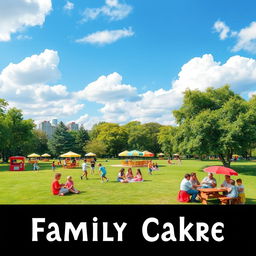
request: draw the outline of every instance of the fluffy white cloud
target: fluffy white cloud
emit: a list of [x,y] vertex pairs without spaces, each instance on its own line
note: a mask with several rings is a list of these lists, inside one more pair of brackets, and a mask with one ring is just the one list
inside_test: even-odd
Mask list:
[[[172,116],[171,112],[181,106],[183,98],[183,93],[187,88],[194,89],[204,90],[210,86],[216,88],[220,87],[227,83],[231,85],[232,89],[243,95],[247,94],[251,95],[255,94],[256,88],[256,60],[239,56],[234,56],[230,58],[224,63],[216,62],[211,54],[207,54],[192,59],[182,66],[177,78],[167,90],[161,89],[139,93],[136,87],[128,84],[123,83],[123,79],[121,75],[115,72],[106,76],[101,76],[93,82],[85,86],[83,90],[70,92],[67,86],[59,84],[49,85],[48,82],[58,79],[60,75],[58,68],[59,61],[58,52],[51,50],[46,50],[40,54],[31,56],[16,64],[10,64],[0,72],[0,95],[8,101],[10,105],[23,109],[26,116],[38,120],[48,120],[56,117],[60,119],[81,113],[81,117],[74,121],[83,125],[87,128],[91,128],[93,124],[102,121],[125,123],[133,120],[137,120],[144,123],[153,121],[165,124],[174,124],[174,120]],[[91,116],[85,113],[84,106],[86,100],[102,104],[99,110],[100,116]]]
[[228,34],[230,31],[229,27],[223,22],[221,21],[216,21],[213,27],[215,31],[219,33],[219,36],[221,40],[223,40],[227,38],[228,36]]
[[111,30],[100,31],[90,34],[83,38],[76,40],[76,42],[81,43],[87,43],[101,45],[110,44],[122,38],[129,37],[133,36],[134,34],[132,28],[128,28],[130,29]]
[[240,31],[236,33],[237,41],[236,45],[234,46],[232,50],[236,52],[241,50],[245,50],[252,53],[256,53],[256,22],[252,22],[249,26],[242,29]]
[[111,20],[121,20],[128,16],[132,10],[132,8],[130,5],[119,3],[119,1],[117,0],[106,0],[105,3],[105,5],[99,8],[86,8],[83,14],[83,20],[81,21],[85,22],[89,20],[93,20],[100,16],[106,16]]
[[224,22],[220,21],[216,21],[213,27],[215,31],[219,33],[219,36],[221,40],[223,40],[227,38],[234,38],[238,41],[236,43],[232,48],[232,52],[237,52],[241,50],[244,50],[251,53],[256,54],[256,22],[251,22],[249,26],[243,28],[239,31],[232,31]]
[[87,85],[83,90],[76,93],[76,97],[80,99],[86,99],[90,101],[96,101],[94,102],[105,104],[103,103],[117,101],[120,99],[123,99],[131,101],[137,100],[138,98],[137,88],[122,83],[122,76],[115,72],[107,76],[102,76],[100,77],[95,81]]
[[219,87],[225,84],[230,84],[235,91],[240,92],[248,90],[254,86],[256,81],[256,60],[239,56],[234,56],[228,59],[226,63],[222,64],[220,62],[216,62],[211,54],[206,54],[201,57],[197,57],[192,59],[181,68],[179,75],[179,79],[173,82],[173,89],[180,91],[184,91],[186,88],[203,90],[209,87]]
[[33,55],[24,59],[20,63],[16,64],[11,63],[2,71],[1,75],[1,79],[9,83],[23,85],[38,84],[50,82],[55,81],[60,77],[60,73],[58,69],[59,60],[58,53],[55,51],[46,49],[45,51],[38,55]]
[[232,89],[239,93],[252,92],[256,89],[256,60],[239,56],[234,56],[230,58],[223,64],[216,62],[211,54],[207,54],[200,57],[194,58],[182,66],[182,67],[177,80],[173,81],[172,86],[169,90],[160,89],[155,91],[148,91],[145,93],[137,95],[141,98],[139,100],[133,101],[127,99],[123,96],[118,97],[114,100],[104,96],[109,93],[99,89],[103,87],[96,87],[100,92],[100,98],[104,98],[104,106],[99,110],[102,114],[102,120],[107,121],[125,123],[133,120],[137,120],[143,122],[149,122],[153,121],[165,124],[174,124],[174,120],[172,116],[171,112],[181,106],[183,98],[183,92],[187,89],[198,89],[203,91],[210,86],[216,88],[220,87],[227,83],[231,85]]
[[7,41],[11,40],[11,34],[22,30],[27,27],[32,26],[43,25],[46,15],[50,12],[52,8],[52,4],[51,0],[10,0],[6,1],[2,0],[0,3],[0,41]]
[[63,8],[65,9],[63,10],[69,11],[73,9],[74,9],[74,3],[73,3],[69,1],[67,1]]
[[72,98],[72,93],[69,92],[67,86],[59,84],[50,86],[46,82],[54,81],[60,77],[60,73],[58,69],[59,60],[58,53],[55,51],[46,49],[45,51],[38,55],[34,55],[26,58],[19,63],[15,64],[12,63],[2,70],[0,74],[0,95],[10,103],[10,106],[14,106],[23,109],[25,115],[34,118],[53,117],[63,115],[63,116],[75,114],[83,108],[84,104],[79,103],[77,100]]

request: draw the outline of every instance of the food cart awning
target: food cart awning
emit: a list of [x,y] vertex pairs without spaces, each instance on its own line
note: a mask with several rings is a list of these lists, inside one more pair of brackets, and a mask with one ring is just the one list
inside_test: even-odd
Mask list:
[[27,157],[31,158],[35,158],[40,157],[40,155],[35,153],[33,153],[27,156]]
[[60,155],[60,157],[81,157],[81,155],[70,151],[71,152],[68,152],[64,154]]

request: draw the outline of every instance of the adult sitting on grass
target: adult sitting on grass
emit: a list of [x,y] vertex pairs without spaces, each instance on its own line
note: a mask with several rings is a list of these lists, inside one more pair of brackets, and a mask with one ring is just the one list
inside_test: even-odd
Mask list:
[[118,174],[117,181],[123,183],[127,183],[128,181],[126,178],[125,173],[125,169],[123,168],[122,167]]
[[[191,175],[186,173],[183,179],[180,184],[180,190],[178,196],[178,200],[181,202],[189,202],[187,201],[194,202],[199,202],[196,198],[199,192],[199,191],[196,190],[190,181]],[[189,196],[187,195],[191,195],[191,199],[189,201]]]
[[207,176],[202,180],[201,185],[202,188],[215,188],[217,185],[216,179],[214,178],[212,173],[208,173],[208,176]]
[[59,181],[61,177],[61,173],[57,173],[56,172],[55,177],[51,185],[51,187],[53,195],[56,195],[63,196],[68,193],[69,193],[69,191],[66,187],[65,184],[60,184]]

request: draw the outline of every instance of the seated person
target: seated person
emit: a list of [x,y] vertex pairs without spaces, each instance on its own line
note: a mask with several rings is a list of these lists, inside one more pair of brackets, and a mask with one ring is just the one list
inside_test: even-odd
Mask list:
[[242,183],[242,179],[237,179],[236,181],[237,183],[238,197],[240,197],[240,204],[245,204],[246,200],[244,186]]
[[196,175],[196,173],[192,172],[190,177],[190,181],[194,189],[195,188],[196,190],[196,188],[201,186],[199,181]]
[[143,181],[142,173],[141,173],[140,169],[137,169],[137,171],[136,176],[131,180],[134,182],[139,182]]
[[152,169],[154,170],[158,170],[158,166],[157,163],[153,163]]
[[226,197],[234,198],[238,197],[238,190],[236,186],[235,185],[235,181],[231,179],[230,178],[229,183],[230,184],[227,188],[227,192]]
[[204,188],[215,188],[217,184],[216,179],[214,178],[212,173],[208,173],[208,176],[203,179],[201,183],[201,187]]
[[198,202],[200,201],[196,200],[197,194],[198,196],[199,191],[195,190],[192,185],[190,181],[190,179],[191,175],[189,174],[185,174],[184,179],[181,181],[180,186],[180,191],[186,191],[190,196],[191,194],[191,200],[189,201],[194,202]]
[[74,187],[74,183],[71,176],[69,176],[67,177],[67,181],[65,185],[65,187],[72,193],[74,193],[77,194],[81,192]]
[[134,177],[132,171],[132,170],[133,169],[129,168],[126,175],[126,178],[128,181],[133,179]]
[[61,177],[61,173],[56,173],[55,176],[54,181],[52,183],[51,187],[53,195],[56,195],[63,196],[68,193],[69,193],[69,191],[65,186],[65,184],[60,184],[59,181]]
[[125,170],[123,167],[118,174],[117,181],[122,183],[126,183],[129,181],[126,180],[125,173],[124,174]]
[[[222,182],[221,187],[223,187],[227,188],[231,186],[230,181],[231,179],[229,175],[225,175],[225,179],[223,183]],[[227,195],[227,192],[223,192],[223,195]]]

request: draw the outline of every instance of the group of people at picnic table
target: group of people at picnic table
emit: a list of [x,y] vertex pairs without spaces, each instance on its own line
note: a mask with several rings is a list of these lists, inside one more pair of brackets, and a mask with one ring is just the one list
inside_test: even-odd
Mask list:
[[[190,174],[186,174],[180,184],[180,190],[178,196],[178,201],[183,202],[188,202],[188,195],[191,197],[190,202],[199,202],[201,201],[196,199],[199,198],[200,200],[200,192],[198,189],[216,188],[217,187],[217,183],[212,173],[208,173],[208,177],[207,175],[200,183],[196,175],[194,172]],[[242,179],[233,180],[229,175],[225,175],[225,179],[221,185],[221,188],[224,188],[223,194],[227,198],[239,198],[239,200],[241,204],[245,204],[246,199],[245,196],[245,191],[244,186],[242,183]]]

